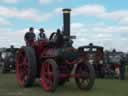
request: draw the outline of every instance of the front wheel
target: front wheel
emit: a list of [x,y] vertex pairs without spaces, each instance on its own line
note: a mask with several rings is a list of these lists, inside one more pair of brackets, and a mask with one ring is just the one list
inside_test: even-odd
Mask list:
[[41,77],[40,75],[41,81],[41,86],[45,89],[43,90],[51,92],[55,91],[56,88],[58,84],[58,75],[59,77],[58,71],[58,67],[55,61],[56,60],[51,59],[47,59],[47,60],[43,62],[41,70]]
[[95,72],[93,66],[91,64],[87,64],[81,63],[83,64],[78,64],[77,68],[76,69],[75,74],[79,75],[80,76],[75,78],[76,83],[79,88],[84,90],[88,90],[92,89],[93,85],[94,87],[95,79]]

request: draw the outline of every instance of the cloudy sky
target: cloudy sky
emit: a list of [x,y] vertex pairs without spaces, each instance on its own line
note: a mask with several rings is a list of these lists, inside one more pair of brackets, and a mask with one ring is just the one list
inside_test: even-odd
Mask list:
[[18,47],[22,46],[24,44],[24,40],[23,38],[25,33],[28,29],[31,25],[32,26],[36,29],[35,31],[37,34],[40,27],[44,27],[48,36],[54,31],[58,28],[62,28],[62,11],[61,13],[62,8],[72,8],[71,29],[72,35],[76,35],[78,37],[77,38],[74,42],[74,46],[76,47],[84,45],[86,45],[91,42],[95,43],[93,44],[104,46],[106,50],[107,49],[117,48],[117,50],[121,50],[128,51],[128,0],[0,0],[0,47],[8,47],[12,44]]

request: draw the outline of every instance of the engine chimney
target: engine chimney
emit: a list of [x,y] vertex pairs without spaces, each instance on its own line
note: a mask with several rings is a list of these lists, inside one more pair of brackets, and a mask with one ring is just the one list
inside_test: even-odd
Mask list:
[[64,36],[69,37],[70,37],[70,15],[71,9],[63,9],[63,32]]

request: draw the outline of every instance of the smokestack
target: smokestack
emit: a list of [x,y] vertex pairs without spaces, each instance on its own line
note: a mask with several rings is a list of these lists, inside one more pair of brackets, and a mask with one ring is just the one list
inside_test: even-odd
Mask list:
[[63,33],[66,37],[70,37],[70,15],[71,9],[63,9]]

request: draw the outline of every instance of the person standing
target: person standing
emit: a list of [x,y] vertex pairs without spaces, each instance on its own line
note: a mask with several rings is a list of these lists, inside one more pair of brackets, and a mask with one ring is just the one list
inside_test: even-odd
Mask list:
[[126,61],[124,56],[123,55],[120,61],[121,65],[120,63],[120,80],[125,80],[125,67]]
[[45,34],[45,30],[42,28],[40,28],[39,31],[40,31],[38,35],[38,40],[47,40],[47,36]]
[[36,35],[35,37],[34,29],[35,28],[31,27],[30,26],[29,31],[28,33],[27,31],[24,37],[25,41],[27,46],[32,46],[33,42],[34,44],[35,39]]

